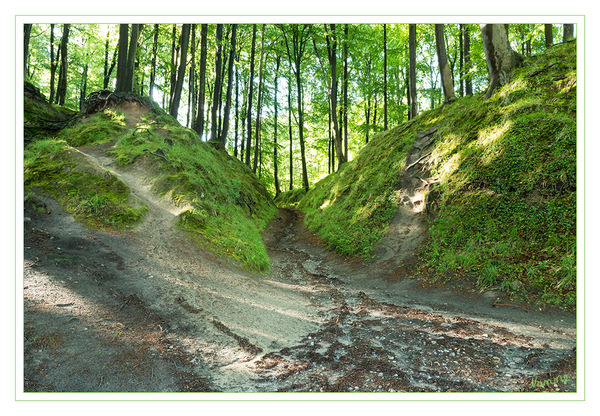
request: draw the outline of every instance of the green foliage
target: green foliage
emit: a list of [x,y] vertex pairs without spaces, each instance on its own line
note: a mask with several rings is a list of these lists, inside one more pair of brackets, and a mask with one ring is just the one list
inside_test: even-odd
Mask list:
[[88,145],[94,145],[108,142],[112,140],[124,131],[126,124],[124,114],[108,109],[93,115],[81,122],[60,131],[57,138],[64,139],[70,146],[78,147]]
[[419,272],[424,278],[446,282],[455,278],[470,281],[482,289],[496,287],[517,299],[572,308],[575,304],[576,266],[576,97],[575,44],[554,46],[545,54],[527,59],[523,67],[517,70],[511,83],[503,87],[487,101],[481,96],[460,99],[453,103],[423,114],[406,126],[397,128],[376,137],[349,163],[338,172],[323,179],[301,200],[299,206],[306,214],[306,224],[321,235],[328,245],[343,254],[367,256],[372,255],[374,245],[382,236],[397,207],[394,196],[407,151],[417,131],[436,125],[438,129],[431,157],[433,165],[431,174],[441,180],[437,186],[439,210],[429,227],[430,238],[425,246]]
[[[276,209],[268,192],[245,165],[209,144],[200,142],[198,137],[192,130],[182,127],[170,116],[151,114],[142,119],[135,130],[131,130],[117,142],[113,153],[117,163],[124,165],[136,162],[149,164],[148,177],[157,193],[168,196],[177,205],[191,207],[180,214],[178,225],[203,246],[219,255],[227,256],[250,270],[265,272],[270,268],[270,262],[260,235],[266,224],[275,213]],[[163,153],[168,162],[148,152]]]
[[67,212],[72,214],[79,220],[88,225],[96,228],[114,230],[121,230],[132,226],[141,220],[147,208],[132,201],[127,187],[119,180],[107,171],[101,171],[88,164],[85,158],[63,140],[57,139],[48,139],[34,142],[26,148],[24,156],[24,177],[26,190],[33,188],[38,188],[50,194],[58,200]]

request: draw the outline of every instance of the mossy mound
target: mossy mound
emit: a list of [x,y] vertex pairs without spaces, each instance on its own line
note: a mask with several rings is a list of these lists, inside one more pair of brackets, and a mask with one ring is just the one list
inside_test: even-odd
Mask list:
[[27,144],[35,140],[48,138],[53,136],[61,129],[65,127],[68,121],[76,115],[76,112],[68,108],[48,103],[46,97],[32,84],[27,81],[24,85],[24,142]]
[[119,165],[150,162],[153,166],[151,180],[155,193],[168,196],[175,204],[192,207],[180,215],[178,225],[204,247],[219,255],[228,257],[249,270],[264,272],[270,268],[270,262],[260,235],[266,224],[276,212],[271,196],[248,167],[236,159],[206,143],[202,143],[194,131],[183,127],[169,115],[152,112],[143,117],[138,125],[118,140],[112,153]]
[[300,201],[299,208],[305,212],[308,227],[317,231],[330,246],[343,254],[368,257],[373,255],[375,245],[384,234],[397,206],[393,193],[398,187],[407,152],[419,131],[436,125],[437,131],[431,157],[431,174],[440,180],[435,189],[437,213],[430,223],[429,237],[420,266],[420,276],[437,281],[460,279],[474,282],[480,288],[498,288],[521,300],[570,308],[575,306],[576,250],[576,44],[572,42],[551,48],[544,54],[527,59],[515,73],[511,83],[501,88],[488,101],[481,96],[462,98],[451,104],[425,113],[408,123],[377,136],[359,153],[358,157],[334,174],[323,179]]
[[74,147],[78,147],[88,145],[93,145],[105,143],[113,140],[125,131],[126,124],[124,115],[120,112],[109,109],[105,110],[84,118],[77,123],[60,131],[57,135],[58,138],[63,139],[70,145]]
[[147,208],[142,204],[132,198],[126,185],[109,172],[98,168],[89,163],[83,155],[64,141],[59,139],[46,139],[33,142],[25,149],[24,160],[24,183],[26,191],[37,188],[57,199],[68,213],[73,214],[76,219],[94,228],[110,230],[123,230],[133,226],[141,220]]
[[295,207],[304,196],[306,192],[304,188],[298,188],[283,192],[276,196],[274,201],[277,206],[286,208],[287,207]]

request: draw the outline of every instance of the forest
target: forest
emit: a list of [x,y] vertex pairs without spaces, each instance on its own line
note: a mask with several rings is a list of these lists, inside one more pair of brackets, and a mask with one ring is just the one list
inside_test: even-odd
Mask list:
[[131,24],[25,23],[23,31],[24,121],[24,392],[94,391],[213,392],[576,392],[580,387],[577,378],[577,33],[575,24],[275,23],[137,23]]

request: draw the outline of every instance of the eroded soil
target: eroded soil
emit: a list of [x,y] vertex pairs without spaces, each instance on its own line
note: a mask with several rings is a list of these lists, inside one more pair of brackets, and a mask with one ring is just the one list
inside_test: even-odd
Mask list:
[[[521,307],[494,306],[497,293],[465,294],[442,288],[424,289],[409,276],[388,278],[399,264],[386,248],[382,255],[386,261],[363,262],[341,259],[327,251],[303,225],[302,215],[294,210],[282,208],[263,234],[272,263],[272,271],[265,276],[243,272],[201,250],[174,226],[180,208],[152,194],[140,168],[118,168],[106,154],[107,146],[80,149],[89,161],[116,174],[149,209],[142,225],[124,233],[106,233],[86,229],[61,209],[53,199],[40,195],[45,211],[26,211],[24,283],[24,337],[25,391],[388,391],[576,391],[575,315],[558,311],[542,312]],[[544,382],[560,375],[560,382],[531,386],[532,379]],[[387,238],[388,247],[398,243]]]

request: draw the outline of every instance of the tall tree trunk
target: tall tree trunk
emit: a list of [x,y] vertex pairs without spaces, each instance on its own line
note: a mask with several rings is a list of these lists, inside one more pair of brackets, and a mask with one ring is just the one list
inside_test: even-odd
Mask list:
[[252,40],[251,46],[250,65],[250,70],[248,92],[247,105],[246,109],[247,113],[246,119],[247,125],[247,135],[246,139],[245,160],[246,165],[250,168],[250,152],[252,136],[252,125],[251,121],[252,117],[252,103],[253,91],[254,65],[255,57],[256,39],[257,25],[253,23]]
[[409,68],[406,68],[405,71],[406,73],[405,86],[407,101],[407,120],[411,120],[411,99],[409,81],[410,76],[409,75]]
[[151,69],[150,78],[149,91],[149,95],[151,99],[152,99],[155,86],[156,74],[157,52],[158,46],[159,24],[154,24],[153,45],[152,50]]
[[435,29],[436,47],[440,72],[442,82],[442,86],[444,94],[444,99],[446,103],[454,101],[456,99],[454,89],[452,77],[448,63],[446,52],[444,33],[444,24],[436,24]]
[[[80,92],[79,109],[81,110],[86,96],[87,86],[88,70],[88,66],[87,62],[84,66],[82,73],[82,80],[80,88]],[[86,56],[86,62],[87,60],[87,54]]]
[[263,24],[261,31],[261,49],[260,53],[258,74],[259,76],[259,82],[257,92],[257,107],[255,127],[255,144],[254,151],[253,168],[253,172],[256,173],[258,159],[258,155],[260,147],[260,123],[262,100],[263,69],[264,53],[264,46],[265,24]]
[[187,64],[187,53],[189,42],[191,24],[183,24],[182,28],[180,48],[181,50],[181,54],[173,98],[170,109],[170,113],[176,120],[177,118],[185,75]]
[[365,144],[368,144],[369,140],[370,124],[371,101],[371,98],[369,97],[365,105],[365,113],[366,127],[366,131]]
[[199,81],[198,108],[195,126],[195,131],[197,132],[201,140],[204,131],[205,117],[205,94],[206,90],[205,86],[206,74],[207,42],[207,24],[201,24],[201,34],[200,47],[201,51],[199,73]]
[[303,186],[306,191],[310,190],[309,189],[307,170],[305,151],[304,133],[303,124],[303,109],[302,86],[301,81],[300,62],[297,62],[296,65],[298,69],[296,73],[297,94],[298,106],[299,137],[301,153],[302,175]]
[[338,161],[338,166],[341,166],[346,161],[343,149],[343,144],[340,132],[337,110],[337,56],[337,39],[335,31],[335,24],[330,24],[328,29],[327,25],[324,25],[327,45],[328,58],[330,74],[329,90],[329,104],[333,128],[333,137],[335,145],[336,154]]
[[274,182],[276,193],[276,197],[281,192],[280,190],[278,174],[278,155],[277,151],[278,117],[278,77],[280,65],[280,56],[277,56],[276,60],[276,64],[274,86],[274,125],[273,129],[274,135],[273,160],[274,166]]
[[55,87],[55,79],[56,65],[54,50],[54,24],[51,24],[50,27],[50,86],[49,103],[54,103]]
[[467,96],[472,96],[473,94],[472,80],[471,69],[470,44],[470,29],[468,23],[464,28],[464,47],[465,79],[465,92]]
[[384,64],[384,130],[388,130],[388,118],[387,99],[388,101],[387,93],[388,89],[387,82],[387,26],[385,23],[383,26],[383,34]]
[[60,105],[64,105],[66,100],[67,78],[67,49],[69,33],[70,25],[65,23],[63,26],[63,32],[60,45],[60,53],[61,63],[59,72],[59,76],[57,90],[57,103]]
[[136,55],[138,38],[139,34],[140,24],[132,24],[131,32],[131,36],[129,42],[129,46],[127,54],[127,59],[125,89],[126,92],[134,92],[133,88],[134,74]]
[[235,55],[236,43],[236,34],[237,24],[233,24],[232,26],[230,51],[228,65],[228,83],[226,95],[226,100],[224,113],[223,118],[223,126],[220,138],[220,147],[225,150],[226,140],[227,136],[229,127],[230,120],[229,119],[232,95],[233,81],[233,67]]
[[176,83],[177,63],[178,58],[177,57],[178,52],[177,51],[177,40],[176,42],[177,34],[177,28],[175,23],[172,27],[171,44],[171,57],[169,93],[169,110],[171,109],[174,92],[175,85]]
[[191,128],[193,123],[195,122],[196,97],[195,88],[196,84],[195,75],[195,65],[196,43],[196,24],[191,24],[190,47],[190,64],[188,86],[188,103],[187,122],[187,126]]
[[238,142],[239,112],[239,78],[238,69],[236,65],[235,76],[235,120],[234,131],[235,129],[234,136],[234,156],[237,160],[238,154]]
[[563,27],[563,42],[566,42],[574,39],[574,24],[564,24]]
[[546,48],[547,48],[553,45],[553,25],[551,24],[545,24],[544,26],[545,44]]
[[348,45],[349,37],[348,35],[349,25],[345,23],[344,30],[344,37],[343,58],[344,62],[343,73],[344,86],[343,91],[343,123],[344,145],[344,158],[347,162],[348,158]]
[[464,25],[460,23],[459,28],[459,93],[462,98],[464,95]]
[[222,54],[222,38],[223,24],[217,24],[216,29],[216,42],[215,65],[215,77],[213,95],[211,114],[211,131],[210,140],[214,142],[218,141],[218,120],[217,118],[220,99],[221,85],[222,81],[221,76]]
[[292,122],[292,115],[291,98],[292,94],[291,85],[291,73],[287,81],[288,85],[288,120],[289,142],[289,190],[293,190],[293,145]]
[[126,86],[128,54],[129,28],[129,24],[120,24],[119,27],[118,53],[117,66],[117,75],[115,91],[118,92],[126,92]]
[[410,101],[410,120],[416,117],[418,113],[417,99],[416,88],[416,24],[409,24],[409,79]]
[[32,27],[32,24],[24,24],[24,53],[23,57],[24,61],[24,78],[27,79],[28,77],[28,73],[29,51],[29,46]]
[[106,89],[107,87],[107,80],[109,65],[109,47],[110,33],[110,29],[107,30],[105,45],[104,61],[103,76],[103,88]]
[[489,86],[486,94],[486,98],[490,97],[495,89],[509,82],[512,70],[518,65],[518,58],[515,52],[511,49],[508,38],[508,25],[500,24],[480,24],[489,78]]

